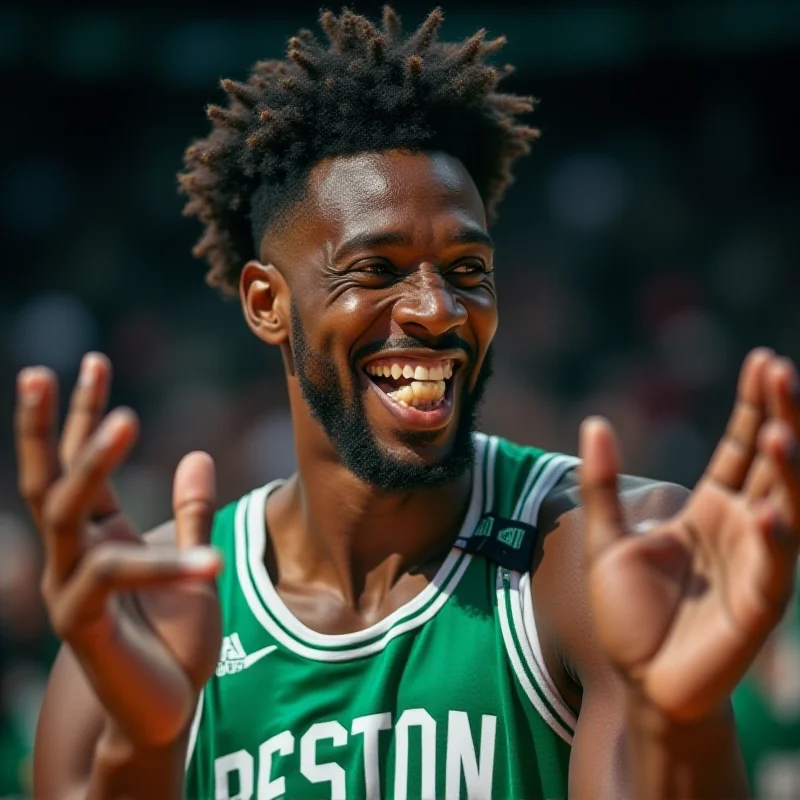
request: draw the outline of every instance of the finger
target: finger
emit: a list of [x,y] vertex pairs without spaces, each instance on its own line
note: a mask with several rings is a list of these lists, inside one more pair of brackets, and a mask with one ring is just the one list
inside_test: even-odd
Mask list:
[[56,452],[56,437],[58,406],[58,383],[55,374],[46,367],[31,367],[20,372],[17,383],[17,396],[15,412],[15,441],[18,463],[18,483],[20,493],[27,503],[38,527],[40,525],[42,508],[46,494],[59,473]]
[[[797,408],[797,378],[795,366],[788,358],[776,358],[769,365],[764,374],[766,405],[769,414],[772,418],[784,420],[794,431],[796,437],[800,435],[800,415]],[[774,459],[762,449],[747,476],[743,491],[750,502],[756,501],[767,496],[780,479],[775,469]]]
[[[101,353],[89,353],[83,358],[77,384],[72,394],[69,411],[66,418],[60,442],[59,452],[62,468],[66,470],[81,448],[100,423],[105,413],[108,401],[112,373],[110,360]],[[99,491],[91,514],[95,518],[105,518],[119,511],[119,506],[110,484],[105,483]]]
[[220,571],[221,563],[218,553],[210,548],[169,549],[157,547],[139,547],[134,544],[116,542],[93,548],[81,561],[72,578],[64,587],[51,609],[54,628],[61,638],[69,639],[79,627],[98,619],[105,609],[109,594],[157,587],[189,580],[209,580]]
[[203,452],[192,452],[183,457],[176,470],[173,491],[173,506],[178,546],[184,548],[206,545],[210,542],[213,517],[216,509],[215,466],[211,456]]
[[109,395],[111,375],[111,363],[105,356],[99,353],[88,353],[82,360],[79,376],[71,397],[70,406],[62,433],[59,449],[60,460],[65,465],[71,462],[90,435],[97,428],[105,413]]
[[48,551],[48,566],[59,580],[64,580],[71,571],[82,549],[84,532],[97,492],[109,475],[126,457],[135,443],[138,433],[138,421],[134,413],[127,409],[117,409],[108,416],[86,443],[71,463],[68,471],[54,486],[48,497],[43,511],[45,544]]
[[762,499],[767,496],[772,488],[775,484],[777,479],[772,459],[762,453],[760,453],[756,458],[747,476],[742,490],[745,496],[751,503]]
[[737,491],[742,488],[756,453],[758,432],[765,417],[765,403],[764,380],[765,372],[774,358],[772,351],[765,348],[758,348],[750,353],[744,361],[740,374],[736,401],[727,428],[710,461],[704,477]]
[[755,511],[754,522],[766,547],[765,553],[757,557],[754,566],[760,592],[780,613],[792,593],[793,583],[797,557],[797,539],[786,526],[781,514],[770,501],[763,501]]
[[615,435],[608,421],[600,417],[592,417],[584,420],[580,430],[580,455],[582,462],[580,469],[580,490],[587,523],[587,546],[590,560],[597,558],[605,549],[624,535],[624,526],[617,488],[617,476],[619,469],[619,455]]
[[769,411],[772,416],[786,422],[792,429],[796,436],[800,436],[800,406],[798,402],[800,398],[800,382],[795,364],[790,359],[782,357],[775,360],[768,371],[767,378],[767,398]]
[[764,428],[759,439],[759,448],[770,461],[774,478],[770,494],[786,528],[800,538],[800,478],[798,474],[798,444],[796,435],[790,426],[784,420],[771,420]]

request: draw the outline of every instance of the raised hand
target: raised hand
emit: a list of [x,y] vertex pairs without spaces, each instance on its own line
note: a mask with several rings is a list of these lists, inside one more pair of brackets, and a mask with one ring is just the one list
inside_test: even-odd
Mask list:
[[219,608],[213,579],[222,564],[208,544],[214,507],[214,472],[212,459],[204,453],[189,453],[178,466],[174,482],[175,545],[146,543],[121,513],[109,477],[125,459],[136,441],[139,423],[131,411],[119,408],[104,417],[110,381],[110,364],[102,355],[90,353],[84,360],[59,442],[57,432],[57,380],[50,370],[37,366],[20,372],[15,425],[20,488],[43,540],[45,560],[42,588],[52,627],[73,651],[107,714],[131,740],[147,746],[162,745],[178,736],[191,717],[199,689],[214,669],[219,649]]
[[782,615],[792,592],[800,538],[800,491],[798,377],[793,363],[762,348],[748,355],[741,372],[737,399],[727,428],[705,472],[681,511],[669,520],[642,524],[638,531],[627,528],[617,492],[618,452],[613,431],[606,421],[595,417],[584,422],[581,432],[581,494],[586,516],[590,600],[599,640],[608,657],[648,701],[675,720],[695,720],[721,707]]

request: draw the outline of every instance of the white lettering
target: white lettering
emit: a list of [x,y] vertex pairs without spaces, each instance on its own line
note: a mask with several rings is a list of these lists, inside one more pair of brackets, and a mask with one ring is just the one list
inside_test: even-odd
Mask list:
[[[435,800],[439,796],[454,800],[488,800],[492,797],[494,764],[497,730],[497,716],[483,714],[481,718],[479,741],[474,737],[469,714],[464,711],[449,711],[445,738],[446,764],[437,766],[437,722],[426,709],[406,709],[394,723],[391,711],[353,718],[350,731],[336,720],[312,724],[298,742],[292,732],[285,730],[260,743],[257,759],[244,749],[218,758],[214,761],[215,800],[279,800],[300,789],[286,784],[304,778],[312,784],[330,784],[311,791],[314,797],[347,800],[348,787],[364,800],[382,800],[382,783],[392,779],[384,773],[389,768],[381,758],[381,731],[388,731],[394,742],[394,791],[386,790],[396,800]],[[788,763],[782,763],[773,770],[772,782],[783,787],[789,786],[792,780]],[[331,746],[337,749],[336,760],[320,761]],[[444,780],[437,793],[437,771]],[[363,759],[363,795],[360,788]],[[363,736],[362,742],[352,741],[354,736]],[[359,744],[364,758],[358,756]]]
[[[243,749],[219,758],[215,759],[215,800],[251,800],[254,786],[254,757]],[[230,780],[234,772],[238,773],[239,790],[235,795],[230,795]]]
[[318,764],[316,752],[317,742],[322,739],[332,739],[335,747],[346,745],[348,736],[346,729],[339,722],[333,721],[313,724],[302,737],[300,743],[301,762],[300,771],[312,783],[328,782],[331,786],[331,800],[346,800],[346,778],[344,769],[336,762]]
[[461,789],[461,776],[463,772],[468,800],[491,800],[496,728],[496,717],[492,715],[481,715],[480,754],[477,758],[467,713],[462,711],[449,711],[446,758],[446,797],[451,798],[459,798]]
[[285,731],[261,743],[259,750],[258,800],[270,800],[280,797],[286,793],[285,778],[281,775],[272,781],[272,761],[273,755],[287,756],[294,752],[294,737],[289,731]]
[[365,800],[381,800],[380,783],[380,769],[378,743],[380,730],[390,730],[392,717],[391,712],[387,712],[354,718],[351,728],[351,735],[363,734],[364,738],[363,752],[364,760],[364,771],[366,791]]
[[[395,800],[408,800],[409,744],[409,728],[414,725],[421,729],[421,779],[420,796],[421,800],[436,800],[436,722],[425,709],[407,709],[400,716],[395,727],[396,754],[395,769],[395,785],[394,796]],[[416,797],[416,790],[412,793]]]

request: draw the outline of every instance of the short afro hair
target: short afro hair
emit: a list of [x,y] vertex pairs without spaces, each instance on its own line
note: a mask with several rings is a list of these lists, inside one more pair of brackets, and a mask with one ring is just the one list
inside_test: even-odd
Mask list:
[[323,43],[305,28],[289,40],[287,61],[268,60],[256,63],[247,82],[221,81],[228,98],[227,108],[211,104],[206,111],[213,124],[209,136],[188,147],[179,179],[182,191],[190,197],[183,214],[198,217],[206,229],[192,252],[209,263],[207,282],[228,294],[236,293],[241,269],[248,260],[258,257],[259,243],[270,224],[284,215],[291,203],[302,197],[310,169],[324,158],[370,151],[442,151],[460,160],[474,181],[492,222],[503,193],[513,179],[509,168],[516,159],[527,152],[539,132],[515,119],[533,109],[533,98],[497,92],[498,82],[513,69],[488,65],[486,58],[504,46],[504,36],[487,42],[485,29],[460,43],[439,42],[436,37],[444,15],[436,8],[412,35],[404,36],[396,11],[386,5],[380,29],[364,17],[344,9],[338,16],[326,10],[319,21],[328,41]]

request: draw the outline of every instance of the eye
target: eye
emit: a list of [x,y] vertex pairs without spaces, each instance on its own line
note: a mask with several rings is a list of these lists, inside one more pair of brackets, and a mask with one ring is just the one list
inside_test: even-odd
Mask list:
[[370,275],[383,276],[394,274],[395,270],[392,266],[386,262],[368,262],[357,265],[357,270]]
[[476,272],[486,272],[484,265],[480,262],[471,262],[463,262],[453,267],[451,271],[460,274],[472,274]]
[[477,283],[489,275],[491,275],[493,270],[482,261],[478,259],[472,259],[459,262],[451,267],[447,272],[447,276],[450,280],[462,283]]
[[349,271],[350,276],[359,282],[367,286],[383,287],[392,283],[398,278],[398,271],[392,263],[384,259],[370,260],[365,259],[353,265]]

